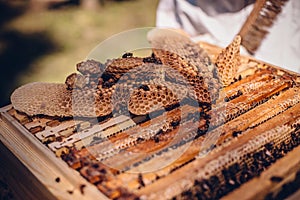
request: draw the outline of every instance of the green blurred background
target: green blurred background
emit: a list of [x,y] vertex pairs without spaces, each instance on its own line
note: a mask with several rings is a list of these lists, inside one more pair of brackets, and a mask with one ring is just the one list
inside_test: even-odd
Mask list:
[[114,34],[134,28],[155,26],[155,17],[158,0],[0,0],[0,65],[1,69],[0,86],[0,107],[9,104],[9,96],[15,88],[23,84],[36,81],[49,82],[64,82],[66,76],[75,71],[75,65],[84,59],[94,47],[102,41]]

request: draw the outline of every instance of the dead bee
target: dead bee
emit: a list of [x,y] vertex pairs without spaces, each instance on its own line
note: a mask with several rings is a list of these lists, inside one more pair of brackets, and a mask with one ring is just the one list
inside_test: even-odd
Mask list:
[[133,53],[127,52],[123,54],[122,57],[122,58],[126,58],[133,57]]

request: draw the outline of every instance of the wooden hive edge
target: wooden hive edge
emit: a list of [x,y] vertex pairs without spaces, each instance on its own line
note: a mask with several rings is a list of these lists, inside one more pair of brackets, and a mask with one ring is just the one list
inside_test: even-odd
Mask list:
[[58,199],[107,199],[107,197],[100,192],[97,188],[86,180],[76,171],[70,168],[64,161],[60,159],[36,138],[6,112],[13,107],[9,105],[0,109],[0,139],[2,142],[41,183]]

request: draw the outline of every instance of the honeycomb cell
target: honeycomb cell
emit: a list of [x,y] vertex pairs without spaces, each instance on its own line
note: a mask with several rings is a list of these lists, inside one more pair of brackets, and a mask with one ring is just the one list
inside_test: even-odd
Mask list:
[[88,61],[84,61],[77,64],[76,67],[79,72],[85,75],[86,74],[99,74],[103,73],[104,69],[104,65],[101,63],[97,61],[93,60],[86,60]]
[[229,45],[218,55],[216,64],[219,77],[223,86],[227,86],[231,84],[234,80],[236,74],[238,70],[238,67],[240,63],[240,48],[241,38],[240,36],[236,36],[231,44]]

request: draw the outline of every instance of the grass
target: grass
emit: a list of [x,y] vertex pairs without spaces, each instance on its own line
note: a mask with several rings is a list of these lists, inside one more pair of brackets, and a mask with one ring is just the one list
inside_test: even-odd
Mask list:
[[[5,87],[6,93],[1,96],[5,98],[3,102],[7,102],[8,96],[16,86],[35,81],[50,82],[64,82],[67,75],[75,71],[75,65],[86,57],[95,46],[112,35],[127,30],[135,28],[144,27],[155,26],[155,16],[158,0],[133,0],[129,1],[122,1],[118,2],[112,1],[106,1],[105,5],[95,10],[88,10],[76,7],[71,7],[55,10],[49,10],[42,12],[25,12],[15,17],[3,26],[5,30],[12,31],[23,36],[30,35],[33,40],[39,39],[43,41],[41,49],[49,47],[50,50],[42,51],[29,40],[26,44],[22,51],[10,56],[14,59],[21,58],[23,53],[30,49],[34,53],[36,50],[37,56],[32,55],[30,62],[24,63],[24,68],[15,74],[11,84],[14,88]],[[5,49],[6,40],[0,38],[0,55],[1,49]]]

